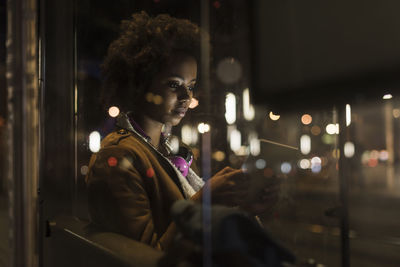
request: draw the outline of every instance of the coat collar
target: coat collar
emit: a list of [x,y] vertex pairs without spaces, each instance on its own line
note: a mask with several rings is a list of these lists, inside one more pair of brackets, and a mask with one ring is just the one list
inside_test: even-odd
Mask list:
[[[180,184],[179,186],[182,191],[184,195],[187,199],[194,195],[196,191],[197,191],[204,185],[204,181],[195,173],[190,169],[187,177],[185,178],[181,173],[174,165],[170,160],[153,147],[156,152],[169,163],[169,164],[174,170],[178,178]],[[132,132],[139,136],[143,139],[148,143],[150,142],[141,134],[138,131],[131,123],[129,117],[129,113],[122,113],[117,117],[116,126],[118,127]],[[165,138],[165,142],[164,144],[169,152],[173,149],[171,149],[167,138]]]

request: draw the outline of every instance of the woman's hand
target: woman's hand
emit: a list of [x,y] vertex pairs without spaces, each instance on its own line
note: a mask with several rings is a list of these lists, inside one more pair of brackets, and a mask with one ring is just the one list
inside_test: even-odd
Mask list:
[[[232,167],[226,167],[217,173],[207,181],[203,188],[192,197],[192,200],[197,201],[201,201],[203,195],[206,189],[211,191],[211,204],[218,204],[228,206],[238,206],[242,209],[253,215],[257,215],[272,211],[279,199],[280,189],[280,179],[271,177],[267,185],[263,185],[262,193],[255,199],[249,195],[249,187],[252,178],[241,170],[230,168]],[[253,199],[250,202],[249,199]]]
[[193,196],[191,200],[200,201],[205,190],[210,190],[211,194],[211,198],[212,204],[217,204],[229,206],[239,206],[247,194],[249,183],[248,177],[242,170],[234,169],[230,167],[225,167],[206,182],[202,189]]

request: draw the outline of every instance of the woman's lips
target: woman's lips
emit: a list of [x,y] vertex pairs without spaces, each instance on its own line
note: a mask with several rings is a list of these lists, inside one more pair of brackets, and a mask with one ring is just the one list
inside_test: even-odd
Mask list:
[[187,109],[188,108],[183,108],[184,107],[180,108],[177,108],[172,111],[178,115],[178,116],[183,117],[185,116]]

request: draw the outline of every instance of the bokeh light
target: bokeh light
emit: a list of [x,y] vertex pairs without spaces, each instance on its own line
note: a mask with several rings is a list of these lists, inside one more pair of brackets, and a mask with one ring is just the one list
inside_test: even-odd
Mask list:
[[173,155],[174,154],[178,153],[179,149],[179,140],[177,136],[171,136],[169,140],[170,145],[172,150]]
[[351,123],[351,106],[348,104],[346,104],[346,126],[349,126]]
[[242,98],[243,106],[243,115],[246,120],[249,121],[253,120],[255,116],[255,111],[253,105],[250,104],[250,97],[249,88],[245,88],[243,92],[243,100]]
[[361,160],[362,164],[363,164],[367,165],[370,158],[370,152],[367,150],[363,152],[361,156]]
[[162,104],[163,100],[163,97],[159,95],[151,93],[152,92],[147,92],[145,96],[146,101],[150,103],[154,103],[154,104],[158,105]]
[[394,97],[390,94],[385,94],[382,98],[385,100],[391,99]]
[[256,168],[259,169],[264,169],[266,166],[266,162],[265,160],[260,158],[261,159],[258,159],[255,163]]
[[250,134],[249,132],[248,141],[249,141],[250,153],[254,156],[258,156],[260,153],[260,140],[258,138],[258,134],[255,132],[251,132]]
[[389,155],[388,151],[384,150],[381,150],[379,154],[379,160],[382,161],[387,161],[389,159]]
[[159,105],[163,103],[163,97],[159,95],[154,95],[153,99],[153,103],[156,105]]
[[303,116],[302,114],[301,121],[304,125],[309,125],[312,121],[312,116],[308,114],[304,114]]
[[233,93],[229,93],[226,95],[225,104],[225,118],[228,124],[233,124],[236,120],[236,97]]
[[247,163],[243,163],[245,164],[242,164],[241,169],[243,172],[244,173],[249,173],[249,165]]
[[82,175],[87,175],[89,169],[87,165],[83,165],[82,167],[81,165],[80,171]]
[[321,128],[319,126],[315,125],[311,127],[311,133],[316,136],[320,134],[321,132]]
[[98,131],[94,131],[90,133],[89,138],[89,148],[91,152],[95,153],[99,151],[100,150],[101,142],[101,137],[99,132]]
[[300,150],[302,154],[306,155],[310,153],[311,149],[311,139],[309,135],[302,135],[300,139]]
[[109,108],[108,112],[109,116],[113,117],[117,117],[119,115],[120,111],[118,107],[114,106],[113,106]]
[[287,174],[291,172],[292,168],[291,164],[288,162],[283,162],[281,165],[281,171],[283,174]]
[[117,166],[118,162],[118,161],[115,157],[111,156],[112,157],[109,157],[107,161],[109,166],[112,167],[113,167]]
[[[310,225],[309,228],[310,232],[317,233],[323,233],[324,231],[324,227],[320,225]],[[309,262],[310,265],[316,265],[312,262]],[[318,266],[317,264],[316,266]]]
[[268,167],[269,168],[265,168],[263,172],[264,177],[272,177],[274,175],[274,171],[270,168]]
[[321,158],[316,156],[317,157],[313,157],[311,160],[311,165],[321,165],[322,161]]
[[249,150],[247,146],[240,146],[240,148],[238,150],[234,151],[235,154],[239,156],[247,156],[249,154]]
[[230,136],[230,147],[232,151],[236,151],[240,149],[241,145],[241,132],[236,129],[235,129],[231,131]]
[[335,134],[339,134],[339,124],[328,124],[326,127],[326,132],[331,135]]
[[395,118],[399,118],[400,116],[400,109],[396,108],[395,109],[394,108],[392,112],[393,114],[394,119]]
[[376,167],[378,164],[378,160],[374,158],[370,158],[368,161],[368,163],[367,163],[369,167]]
[[223,59],[218,63],[216,71],[218,77],[220,81],[226,84],[231,84],[235,83],[241,79],[242,75],[242,66],[240,62],[236,59],[232,57],[228,57]]
[[147,92],[145,96],[146,101],[150,103],[153,102],[154,94],[150,92]]
[[309,159],[301,159],[298,164],[298,166],[302,169],[307,169],[311,167],[311,163]]
[[354,156],[355,152],[355,146],[353,142],[352,142],[349,141],[344,144],[344,153],[345,157],[350,158]]
[[334,143],[335,139],[332,135],[326,134],[324,134],[321,139],[323,140],[321,141],[325,144],[329,145]]
[[214,0],[213,5],[216,9],[218,9],[222,6],[221,5],[220,1],[215,1]]
[[317,157],[313,157],[311,160],[311,171],[314,173],[318,173],[320,172],[322,168],[321,164],[322,162],[321,158]]
[[191,102],[189,106],[190,109],[194,109],[195,108],[199,105],[199,101],[195,98],[193,98],[192,97]]
[[379,158],[379,154],[380,154],[378,150],[371,150],[369,156],[370,154],[370,158],[374,159],[378,159]]
[[321,165],[314,165],[311,167],[311,171],[314,173],[319,173],[322,169]]
[[210,125],[206,123],[201,122],[203,123],[199,123],[197,128],[199,133],[203,134],[210,131]]
[[146,170],[146,175],[148,178],[152,178],[153,177],[155,173],[153,169],[154,168],[150,168]]
[[186,124],[182,126],[181,130],[181,134],[182,142],[189,145],[192,143],[192,127],[189,125]]
[[181,129],[181,134],[182,142],[188,145],[196,145],[196,144],[198,140],[198,129],[197,131],[196,127],[193,127],[187,124],[185,124]]
[[219,150],[217,151],[212,154],[212,158],[217,161],[220,162],[224,160],[226,156],[224,152],[223,151],[219,151]]
[[269,118],[274,121],[275,121],[279,120],[280,116],[280,115],[275,114],[271,111],[269,114]]

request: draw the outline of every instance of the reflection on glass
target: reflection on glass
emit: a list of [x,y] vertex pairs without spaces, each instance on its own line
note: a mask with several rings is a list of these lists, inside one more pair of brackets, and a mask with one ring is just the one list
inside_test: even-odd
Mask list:
[[[338,147],[339,126],[331,108],[309,111],[298,110],[277,114],[263,106],[254,106],[254,119],[248,96],[252,89],[248,82],[251,78],[249,57],[250,45],[246,38],[250,25],[245,15],[245,1],[212,1],[211,12],[211,35],[214,40],[212,69],[215,74],[212,78],[212,98],[205,103],[201,94],[195,96],[201,102],[183,124],[173,128],[171,132],[191,147],[195,158],[201,159],[201,139],[197,137],[207,131],[211,133],[211,162],[213,171],[228,163],[239,169],[246,154],[260,156],[260,144],[258,140],[263,138],[298,147],[304,155],[293,163],[283,159],[279,169],[288,176],[282,180],[279,204],[273,211],[259,216],[266,229],[293,251],[300,261],[319,263],[329,266],[340,266],[340,223],[338,169],[339,152],[342,148],[350,167],[347,179],[349,184],[351,257],[353,266],[384,266],[399,262],[397,228],[400,220],[398,210],[400,199],[400,122],[400,102],[394,97],[387,96],[385,101],[381,98],[371,102],[366,101],[346,106],[346,125],[349,129],[348,141],[343,147]],[[91,144],[85,139],[95,129],[104,137],[111,131],[115,122],[104,110],[94,110],[93,98],[84,92],[96,93],[100,83],[99,66],[108,44],[117,33],[106,33],[96,49],[92,49],[93,43],[89,37],[99,31],[106,32],[100,25],[108,25],[107,29],[118,29],[117,24],[122,17],[128,17],[134,11],[121,4],[114,18],[97,17],[100,21],[95,24],[80,25],[82,32],[78,42],[80,47],[78,60],[80,71],[87,75],[80,76],[80,93],[82,101],[80,130],[84,133],[81,142],[83,148],[79,156],[81,174],[85,175]],[[273,177],[273,172],[265,158],[259,158],[254,165],[267,177]],[[159,105],[165,100],[159,94],[147,95],[147,101]],[[203,117],[207,104],[213,112],[211,122]],[[108,165],[113,166],[119,163],[116,158],[108,158]],[[161,6],[151,6],[152,13],[162,12]],[[86,11],[86,21],[91,21],[90,12]],[[153,170],[148,169],[148,177],[153,177]],[[391,103],[391,108],[386,107],[381,102]],[[169,11],[177,7],[171,3]],[[164,1],[153,1],[160,5]],[[196,106],[192,99],[191,108]]]
[[253,106],[250,102],[250,93],[249,88],[247,88],[243,90],[243,112],[244,118],[248,121],[250,121],[254,119],[255,115],[255,111]]
[[310,153],[311,149],[311,139],[309,135],[302,135],[300,139],[300,149],[302,154],[306,155]]
[[348,104],[346,104],[346,126],[349,126],[351,123],[351,106]]
[[308,125],[312,122],[312,118],[311,115],[307,114],[304,114],[301,118],[301,120],[304,125]]
[[234,94],[233,93],[229,93],[226,95],[225,106],[226,111],[225,114],[225,118],[228,124],[231,124],[235,123],[236,119],[236,98]]
[[118,107],[114,106],[113,106],[109,108],[108,112],[111,117],[117,117],[119,115],[120,111]]
[[274,121],[279,120],[280,116],[280,115],[275,114],[271,111],[269,114],[269,118]]
[[99,132],[95,131],[93,131],[89,136],[89,149],[94,153],[98,152],[100,149],[101,137]]
[[348,158],[350,158],[354,156],[355,150],[354,143],[352,142],[346,142],[344,145],[344,155]]

